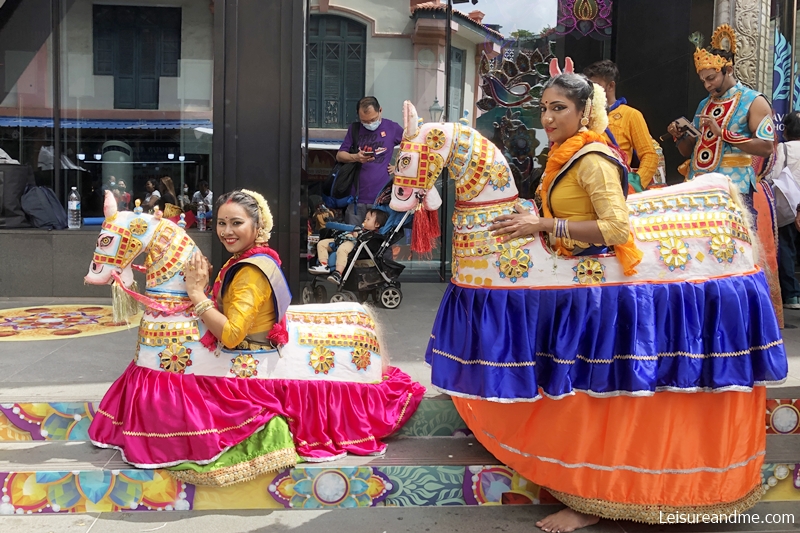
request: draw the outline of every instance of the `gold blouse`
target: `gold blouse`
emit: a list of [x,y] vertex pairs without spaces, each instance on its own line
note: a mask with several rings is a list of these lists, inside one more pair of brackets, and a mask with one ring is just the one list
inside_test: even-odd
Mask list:
[[272,288],[263,272],[257,266],[246,264],[239,268],[225,289],[222,299],[222,312],[228,320],[224,326],[221,341],[229,349],[235,348],[246,338],[257,341],[265,341],[268,333],[277,320],[272,294]]
[[[554,216],[572,221],[596,220],[606,245],[624,244],[628,239],[630,229],[628,212],[621,186],[619,168],[605,157],[595,153],[589,153],[579,159],[559,180],[553,187],[550,197],[550,205]],[[591,244],[579,241],[563,239],[562,243],[566,249],[578,248],[583,249],[588,248]],[[604,246],[600,242],[595,246]]]

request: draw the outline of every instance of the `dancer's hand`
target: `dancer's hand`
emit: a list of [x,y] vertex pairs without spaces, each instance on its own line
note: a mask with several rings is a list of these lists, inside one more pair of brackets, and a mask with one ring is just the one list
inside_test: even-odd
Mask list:
[[700,124],[701,128],[705,126],[709,128],[713,134],[715,138],[722,136],[722,131],[719,125],[716,120],[712,117],[708,115],[697,115],[700,120]]
[[204,255],[199,251],[195,251],[184,266],[184,273],[187,290],[188,295],[192,301],[206,299],[205,290],[209,282],[211,270],[211,265]]
[[497,216],[488,229],[496,236],[503,236],[503,241],[507,241],[515,238],[531,236],[543,230],[541,226],[541,220],[539,216],[524,209],[517,205],[515,208],[516,213],[512,214]]

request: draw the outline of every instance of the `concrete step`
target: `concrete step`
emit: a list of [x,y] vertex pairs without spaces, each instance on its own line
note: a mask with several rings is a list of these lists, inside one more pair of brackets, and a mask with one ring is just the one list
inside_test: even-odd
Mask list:
[[[138,470],[125,463],[117,451],[96,448],[87,442],[54,441],[0,442],[0,483],[3,493],[0,514],[23,514],[65,512],[99,512],[273,509],[328,509],[352,507],[387,506],[414,507],[501,504],[547,504],[556,502],[545,490],[522,478],[511,469],[501,464],[473,438],[439,437],[407,437],[391,439],[385,456],[351,456],[326,464],[305,463],[276,474],[268,474],[251,481],[224,488],[190,485],[175,480],[162,470]],[[768,490],[763,501],[800,502],[800,436],[770,436],[762,479]]]

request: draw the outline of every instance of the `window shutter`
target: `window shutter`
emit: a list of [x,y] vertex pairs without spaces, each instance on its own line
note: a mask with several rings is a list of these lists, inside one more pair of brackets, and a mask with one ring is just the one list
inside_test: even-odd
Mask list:
[[137,109],[158,109],[159,95],[160,55],[160,43],[161,31],[156,28],[149,28],[143,27],[138,32],[137,47],[138,70],[137,81]]
[[322,84],[324,108],[324,127],[329,128],[335,128],[342,127],[342,119],[341,106],[343,103],[343,67],[342,44],[337,42],[324,42],[323,74]]
[[308,119],[309,127],[317,128],[321,127],[319,119],[321,115],[320,108],[320,71],[319,44],[316,42],[310,42],[308,46],[307,61],[308,89]]
[[344,128],[357,119],[356,103],[364,95],[365,81],[366,27],[358,22],[334,15],[312,15],[309,25],[309,44],[307,56],[309,111],[309,127],[332,128]]
[[464,72],[464,63],[465,51],[455,48],[451,48],[450,97],[450,103],[448,117],[448,122],[455,122],[462,118],[463,100]]
[[114,107],[118,109],[134,109],[136,106],[136,93],[135,70],[136,59],[135,49],[136,33],[135,29],[129,28],[122,28],[118,30],[116,42],[116,53],[114,57]]

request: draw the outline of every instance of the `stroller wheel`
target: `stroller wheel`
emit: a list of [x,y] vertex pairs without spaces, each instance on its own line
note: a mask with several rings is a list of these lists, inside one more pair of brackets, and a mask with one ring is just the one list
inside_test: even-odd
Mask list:
[[310,285],[304,285],[302,292],[302,304],[310,304],[315,302],[315,292],[314,288]]
[[330,300],[331,303],[344,302],[357,302],[358,300],[357,296],[353,293],[345,290],[345,291],[338,292],[333,295]]
[[313,293],[314,301],[317,303],[325,303],[328,299],[327,292],[326,288],[322,285],[318,285],[314,288]]
[[382,306],[388,309],[394,309],[398,307],[402,300],[402,293],[398,287],[388,286],[380,290],[378,300]]

